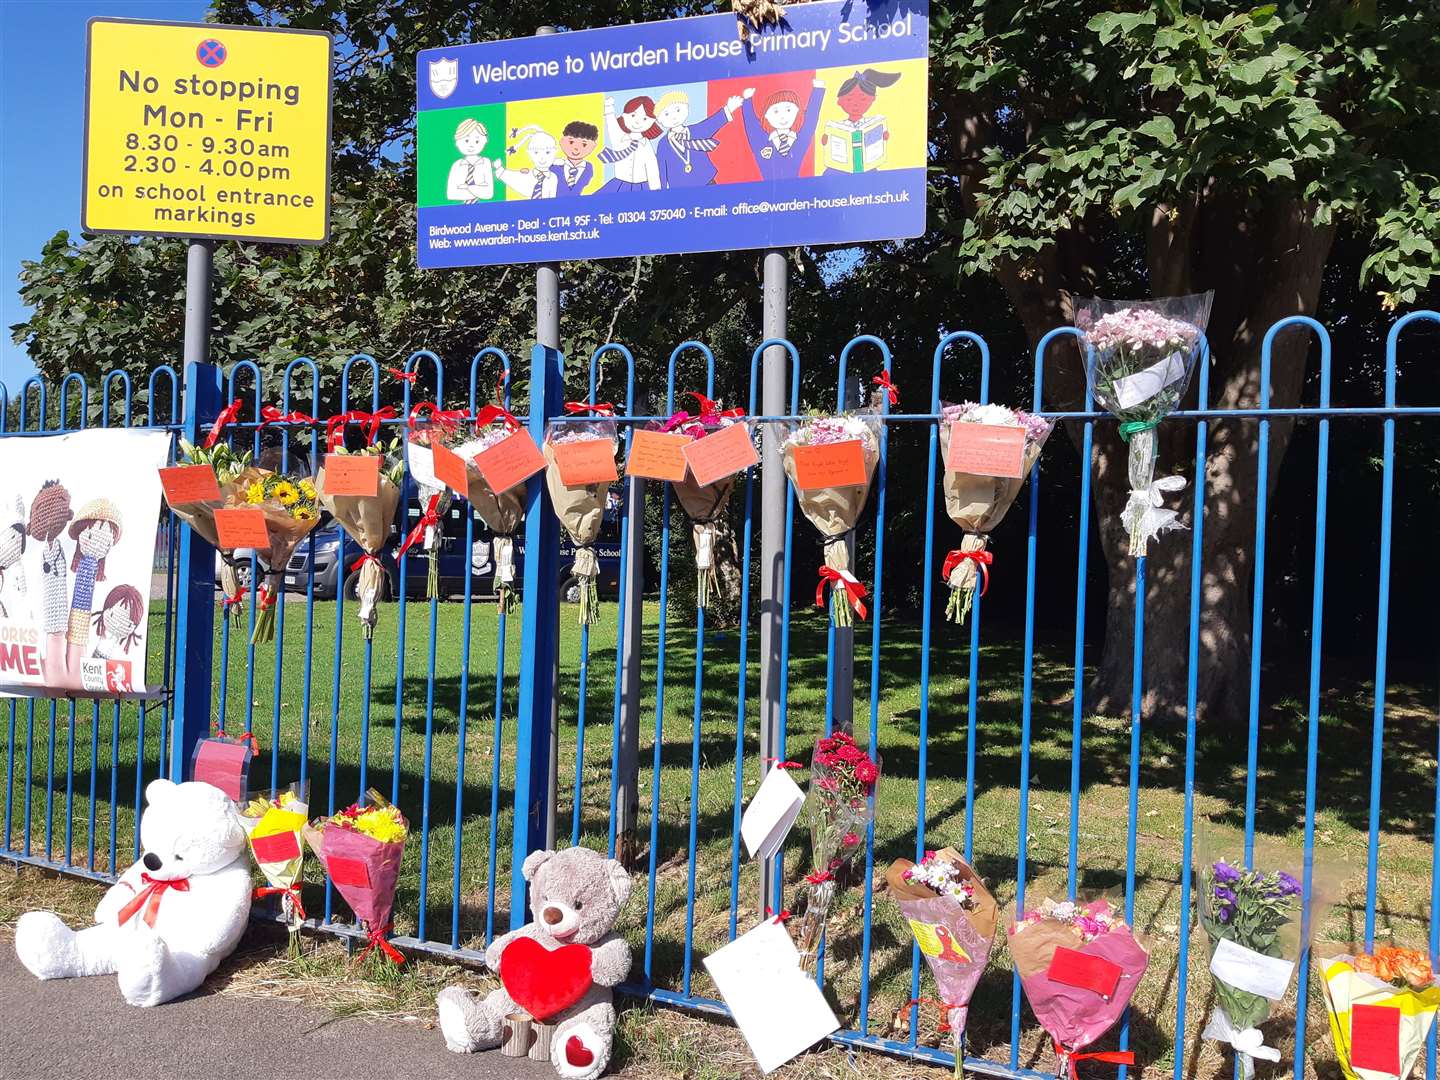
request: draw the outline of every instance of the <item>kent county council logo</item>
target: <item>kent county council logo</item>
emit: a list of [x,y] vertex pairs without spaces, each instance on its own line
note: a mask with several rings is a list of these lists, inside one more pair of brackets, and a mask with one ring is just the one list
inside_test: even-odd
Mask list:
[[430,89],[437,98],[446,99],[454,92],[458,84],[458,58],[443,58],[429,62],[428,75]]
[[199,44],[196,53],[197,59],[202,66],[213,69],[222,65],[227,58],[228,53],[226,47],[219,41],[215,39],[206,39]]

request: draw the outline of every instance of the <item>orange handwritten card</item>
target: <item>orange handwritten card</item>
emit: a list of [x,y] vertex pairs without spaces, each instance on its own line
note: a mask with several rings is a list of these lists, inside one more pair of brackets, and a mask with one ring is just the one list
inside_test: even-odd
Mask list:
[[213,467],[201,464],[160,468],[159,473],[166,500],[172,507],[209,501],[218,501],[221,497]]
[[358,496],[373,497],[379,494],[379,480],[380,456],[371,454],[327,454],[324,460],[323,489],[325,494],[333,496]]
[[1004,425],[971,423],[958,421],[951,424],[947,467],[954,472],[984,476],[1019,478],[1023,476],[1025,433],[1023,428]]
[[829,444],[797,446],[793,448],[795,484],[800,491],[808,491],[833,487],[863,485],[867,481],[863,445],[860,440],[846,440]]
[[686,447],[691,441],[688,435],[639,430],[633,433],[629,456],[626,466],[625,475],[678,482],[684,480],[686,469]]
[[545,467],[545,459],[528,430],[520,429],[479,453],[473,460],[486,482],[495,494],[503,494]]
[[221,549],[251,548],[267,552],[271,545],[264,512],[258,509],[242,508],[216,509],[214,515],[217,537]]
[[569,487],[611,482],[618,479],[613,442],[606,438],[555,443],[550,446],[559,471],[561,482]]
[[757,464],[759,459],[751,439],[748,424],[737,423],[689,443],[684,450],[685,458],[697,485],[707,486]]
[[465,460],[444,446],[436,443],[431,446],[435,474],[438,479],[463,496],[468,492],[467,466]]

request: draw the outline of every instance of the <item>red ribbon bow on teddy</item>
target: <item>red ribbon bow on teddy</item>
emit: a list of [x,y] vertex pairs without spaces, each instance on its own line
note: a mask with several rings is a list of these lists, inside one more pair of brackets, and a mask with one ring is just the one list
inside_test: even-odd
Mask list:
[[242,406],[242,400],[236,399],[222,410],[216,418],[203,444],[206,449],[212,448],[218,440],[224,427],[235,421]]
[[440,494],[432,495],[426,508],[416,525],[408,535],[397,550],[397,558],[405,555],[409,548],[422,540],[426,529],[438,526],[440,520],[437,508]]
[[123,925],[143,909],[143,921],[153,929],[157,919],[160,903],[165,891],[172,888],[180,892],[188,892],[190,887],[189,879],[164,880],[152,878],[148,873],[141,873],[141,880],[146,886],[121,908],[117,917],[118,925]]
[[819,570],[820,581],[817,586],[816,599],[816,606],[824,608],[825,604],[824,593],[827,584],[843,587],[846,600],[862,620],[868,616],[868,610],[862,599],[868,595],[866,587],[847,571],[839,570],[829,566],[822,566]]
[[989,567],[993,561],[993,554],[987,550],[977,550],[971,551],[956,549],[948,553],[942,568],[942,580],[947,581],[956,568],[963,562],[968,560],[976,563],[981,579],[980,595],[983,597],[988,589]]

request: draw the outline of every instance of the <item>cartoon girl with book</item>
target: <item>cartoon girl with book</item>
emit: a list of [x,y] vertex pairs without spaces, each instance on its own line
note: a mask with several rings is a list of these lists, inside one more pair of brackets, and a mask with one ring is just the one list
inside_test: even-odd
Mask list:
[[617,117],[613,98],[606,97],[604,110],[607,145],[597,156],[600,161],[614,166],[614,176],[596,193],[607,194],[661,189],[661,179],[654,141],[664,134],[656,119],[655,105],[652,99],[642,95],[629,100]]
[[891,86],[901,78],[900,73],[867,68],[856,72],[841,84],[835,101],[846,115],[846,119],[829,121],[820,140],[822,147],[826,147],[825,160],[828,168],[860,173],[877,167],[885,156],[885,144],[890,135],[884,115],[868,115],[880,88]]
[[518,169],[505,166],[496,167],[496,176],[509,188],[524,197],[533,199],[552,198],[557,195],[558,179],[551,169],[558,155],[558,143],[554,137],[538,125],[531,124],[511,131],[512,144],[506,150],[512,158],[522,149],[528,150],[531,167]]
[[144,601],[138,590],[130,584],[121,584],[110,590],[102,608],[94,617],[95,630],[98,636],[93,654],[96,658],[118,660],[125,659],[129,652],[140,640],[139,627],[144,615]]
[[771,94],[765,101],[761,113],[757,114],[754,103],[755,88],[746,88],[743,93],[744,126],[748,142],[762,178],[768,180],[794,179],[798,177],[805,161],[818,124],[825,83],[815,78],[807,104],[802,111],[798,95],[793,90],[783,89]]

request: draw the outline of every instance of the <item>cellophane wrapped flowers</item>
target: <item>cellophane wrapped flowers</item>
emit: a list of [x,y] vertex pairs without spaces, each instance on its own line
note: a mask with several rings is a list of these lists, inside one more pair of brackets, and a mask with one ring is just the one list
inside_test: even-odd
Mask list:
[[299,955],[298,932],[306,916],[301,899],[301,881],[303,877],[303,849],[300,837],[308,819],[308,785],[295,784],[272,797],[253,794],[240,811],[241,822],[248,835],[251,853],[267,885],[255,890],[255,899],[278,895],[284,921],[287,927],[291,955]]
[[1186,482],[1179,475],[1153,479],[1158,451],[1155,430],[1162,419],[1177,407],[1187,389],[1200,348],[1213,294],[1208,293],[1153,301],[1111,301],[1095,298],[1076,301],[1075,324],[1084,336],[1087,378],[1094,398],[1120,421],[1120,435],[1127,441],[1130,494],[1121,518],[1129,537],[1129,553],[1135,557],[1146,555],[1149,542],[1162,532],[1181,527],[1177,512],[1164,506],[1164,494],[1182,491]]
[[[943,488],[947,513],[966,533],[959,548],[948,552],[941,575],[951,591],[946,610],[947,618],[962,625],[971,609],[978,578],[983,596],[993,556],[988,549],[989,534],[999,526],[1038,459],[1053,426],[1042,417],[1000,405],[968,402],[943,407],[940,437],[942,460],[945,464]],[[958,471],[949,467],[953,425],[959,423],[1019,428],[1025,431],[1022,472],[1019,478]]]
[[1133,1056],[1127,1052],[1083,1053],[1120,1018],[1148,965],[1148,955],[1117,908],[1104,897],[1087,903],[1047,898],[1037,907],[1027,911],[1012,923],[1008,932],[1009,948],[1033,1012],[1052,1039],[1057,1059],[1057,1076],[1074,1075],[1073,1062],[1088,1058],[1116,1064],[1133,1064]]
[[864,849],[867,830],[874,817],[874,795],[879,776],[879,764],[857,746],[851,734],[838,732],[818,740],[812,759],[810,790],[805,805],[811,830],[812,869],[805,879],[807,905],[801,925],[799,950],[803,967],[815,971],[819,950],[838,889],[836,875],[842,867]]
[[1427,954],[1407,948],[1379,947],[1368,953],[1352,945],[1326,949],[1316,946],[1315,965],[1322,984],[1337,1060],[1343,1075],[1351,1080],[1403,1080],[1413,1069],[1426,1044],[1440,1004],[1440,987]]
[[527,483],[523,481],[502,492],[495,492],[474,463],[474,458],[521,429],[519,421],[499,404],[483,408],[477,417],[473,434],[454,449],[467,465],[467,498],[471,508],[491,531],[495,586],[499,611],[508,615],[514,610],[516,570],[514,556],[514,542],[523,519],[527,495]]
[[[828,583],[832,594],[831,619],[837,627],[853,627],[852,611],[865,617],[865,589],[851,571],[847,542],[867,501],[879,457],[880,413],[866,411],[810,418],[789,428],[782,446],[782,461],[803,513],[824,537],[824,560],[817,600],[823,607],[824,586]],[[863,482],[815,488],[804,487],[796,459],[799,448],[853,442],[858,442],[863,459]]]
[[400,811],[371,789],[363,803],[357,802],[329,817],[318,820],[305,827],[305,837],[333,883],[367,931],[367,945],[359,960],[376,947],[398,965],[404,958],[385,938],[393,930],[392,916],[398,877],[409,825]]
[[264,514],[269,546],[260,556],[265,567],[267,580],[259,595],[260,612],[251,640],[252,645],[274,640],[276,620],[276,605],[281,591],[283,570],[296,547],[319,523],[318,493],[315,484],[307,477],[252,467],[244,470],[235,477],[229,502],[232,507],[261,510]]
[[546,482],[554,511],[576,548],[572,572],[579,584],[580,598],[579,622],[582,626],[597,623],[599,615],[598,579],[599,561],[594,546],[602,527],[612,481],[566,484],[557,457],[557,448],[569,443],[607,442],[612,461],[618,449],[617,429],[609,405],[592,406],[599,418],[582,420],[564,419],[552,421],[546,429],[542,451],[547,463]]
[[371,639],[378,617],[377,606],[385,580],[385,570],[380,557],[391,533],[404,479],[404,464],[400,440],[396,438],[387,443],[375,443],[351,452],[342,443],[334,442],[329,452],[341,455],[366,455],[380,457],[378,486],[375,495],[332,494],[326,490],[326,472],[323,465],[317,477],[319,502],[362,549],[356,585],[357,615],[367,640]]
[[452,491],[436,474],[432,447],[438,444],[452,449],[462,441],[461,421],[468,414],[462,410],[437,410],[433,403],[425,402],[412,408],[407,425],[407,456],[410,475],[416,486],[421,515],[415,527],[402,543],[398,553],[402,555],[418,543],[427,563],[427,599],[437,599],[439,591],[439,561],[443,543],[442,522],[453,501]]
[[[178,444],[181,459],[177,464],[195,466],[210,466],[215,473],[220,499],[194,503],[168,504],[175,515],[184,521],[212,546],[219,547],[213,512],[231,502],[230,496],[237,476],[251,467],[253,460],[251,450],[237,454],[228,442],[216,441],[199,447],[180,437]],[[233,612],[238,619],[241,594],[238,574],[232,559],[227,556],[221,559],[220,578],[226,614]]]

